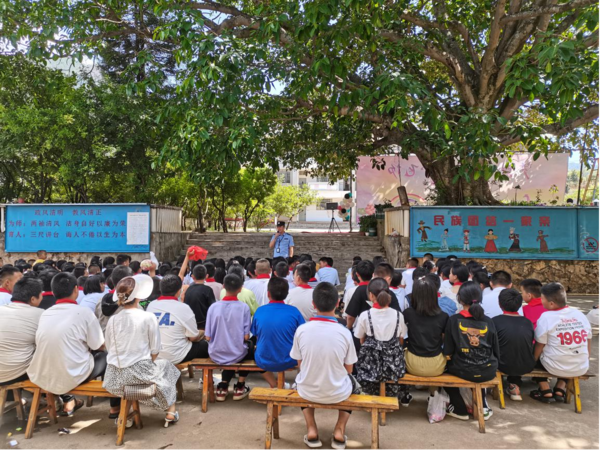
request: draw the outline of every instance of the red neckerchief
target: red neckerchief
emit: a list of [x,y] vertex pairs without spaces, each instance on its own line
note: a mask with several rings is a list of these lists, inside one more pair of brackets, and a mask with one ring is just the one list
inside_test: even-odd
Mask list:
[[528,304],[528,306],[532,307],[540,305],[542,305],[542,301],[541,297],[539,298],[535,298],[531,299],[531,300]]
[[205,282],[206,281],[208,283],[212,283],[216,282],[214,278],[206,278]]
[[563,310],[569,307],[570,306],[566,305],[564,307],[552,310],[550,311],[556,311]]
[[44,291],[46,292],[42,292],[42,295],[43,297],[48,296],[53,296],[53,292],[51,291]]
[[368,285],[370,281],[365,281],[367,282],[360,282],[358,286],[366,286]]
[[225,301],[238,301],[238,297],[236,296],[225,296],[220,300]]
[[390,286],[390,290],[391,289],[395,290],[399,288],[400,287],[396,287]]
[[516,317],[521,316],[517,313],[519,312],[509,312],[502,310],[503,314],[510,316],[518,316]]
[[22,301],[13,300],[10,302],[15,303],[16,303],[28,305],[27,303]]
[[336,323],[337,325],[338,321],[337,320],[331,317],[326,317],[318,315],[317,316],[310,318],[309,321],[320,321],[325,322]]
[[310,285],[306,284],[301,284],[297,286],[300,288],[308,289],[312,289],[312,287]]
[[156,299],[157,300],[177,300],[179,299],[175,296],[161,296]]
[[66,299],[60,299],[56,301],[56,305],[61,304],[71,304],[78,305],[76,301],[74,300],[68,299],[64,298]]
[[310,279],[309,282],[317,282],[317,279],[313,277],[313,278]]
[[441,296],[441,293],[438,292],[438,298],[441,298],[442,294]]
[[474,317],[467,311],[469,310],[463,310],[459,312],[459,314],[466,318],[470,318]]
[[256,279],[270,279],[270,275],[268,274],[260,274],[256,276]]
[[11,294],[11,292],[6,289],[2,288],[0,288],[0,293],[6,293]]
[[268,303],[271,304],[285,304],[285,302],[283,301],[272,300]]
[[377,309],[381,309],[384,307],[382,307],[376,302],[375,302],[372,307],[372,308]]
[[110,289],[108,293],[110,294],[113,294],[115,291],[115,289],[111,290]]
[[460,286],[464,283],[458,281],[454,283],[453,286]]
[[83,291],[85,289],[83,287],[79,286],[78,289],[79,291]]

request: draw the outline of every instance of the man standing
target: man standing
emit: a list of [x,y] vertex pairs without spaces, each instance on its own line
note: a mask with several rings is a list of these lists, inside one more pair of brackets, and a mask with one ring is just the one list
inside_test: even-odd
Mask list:
[[288,258],[289,257],[293,257],[294,249],[294,241],[292,236],[285,231],[285,221],[277,221],[277,232],[273,236],[269,244],[269,248],[274,250],[273,258],[280,257]]

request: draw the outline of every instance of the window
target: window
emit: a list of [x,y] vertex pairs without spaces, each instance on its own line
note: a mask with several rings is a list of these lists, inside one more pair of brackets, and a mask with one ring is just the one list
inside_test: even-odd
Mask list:
[[286,184],[290,184],[291,182],[291,172],[289,171],[281,171],[277,173],[277,175],[280,179],[282,184],[283,183]]
[[333,202],[333,200],[331,199],[321,199],[321,202],[316,205],[317,206],[317,210],[326,210],[326,204],[329,203]]

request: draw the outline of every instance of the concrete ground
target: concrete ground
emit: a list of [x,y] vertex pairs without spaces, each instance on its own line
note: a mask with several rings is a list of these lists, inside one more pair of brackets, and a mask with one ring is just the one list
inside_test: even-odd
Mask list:
[[[414,400],[409,407],[388,415],[388,425],[380,428],[380,448],[534,449],[539,448],[559,449],[564,448],[583,449],[599,447],[599,402],[598,377],[581,383],[583,413],[579,415],[574,412],[573,405],[544,405],[525,396],[522,402],[506,401],[506,410],[499,410],[498,403],[487,397],[494,412],[493,416],[486,424],[486,434],[479,434],[475,420],[464,422],[448,417],[440,423],[428,424],[426,413],[426,392],[413,390]],[[163,429],[164,413],[142,406],[144,429],[128,429],[123,449],[187,449],[242,448],[246,449],[263,448],[266,413],[266,406],[247,400],[232,402],[231,395],[225,403],[210,404],[207,414],[200,411],[201,398],[197,375],[195,380],[184,379],[185,401],[178,406],[181,417],[179,424]],[[93,407],[80,409],[73,418],[60,417],[56,425],[43,420],[30,440],[24,440],[25,424],[19,424],[13,411],[5,415],[4,423],[0,428],[1,448],[10,448],[9,440],[16,440],[20,449],[103,449],[115,447],[116,427],[113,420],[107,418],[109,406],[107,400],[96,399]],[[273,449],[305,449],[302,438],[305,433],[303,417],[299,409],[284,408],[280,421],[280,439],[273,441]],[[348,424],[348,448],[370,448],[370,415],[365,412],[354,412]],[[331,435],[337,415],[334,411],[317,411],[317,420],[325,450],[330,448]],[[570,296],[570,303],[585,312],[598,302],[598,296]],[[595,330],[590,372],[598,375],[598,338]],[[250,386],[267,386],[259,375],[252,373],[248,380]],[[525,395],[536,386],[529,380],[522,389]],[[71,430],[69,435],[58,435],[58,427]],[[288,374],[288,380],[292,382],[294,375]]]

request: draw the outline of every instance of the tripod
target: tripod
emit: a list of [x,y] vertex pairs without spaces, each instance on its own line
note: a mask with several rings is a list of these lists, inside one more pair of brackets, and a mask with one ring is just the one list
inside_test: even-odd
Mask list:
[[337,228],[338,232],[341,233],[341,229],[339,227],[335,218],[335,210],[331,210],[332,214],[332,216],[329,227],[328,232],[329,233],[335,233],[335,228]]

